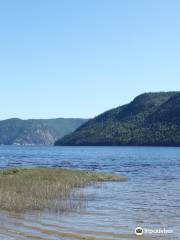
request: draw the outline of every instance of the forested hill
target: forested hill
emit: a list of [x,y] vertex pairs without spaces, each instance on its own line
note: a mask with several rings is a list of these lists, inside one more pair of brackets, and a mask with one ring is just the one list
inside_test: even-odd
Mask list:
[[73,131],[88,120],[84,119],[68,118],[46,119],[37,119],[23,120],[16,118],[11,118],[13,119],[9,119],[1,121],[0,122],[0,144],[9,144],[7,145],[14,144],[53,144],[56,140]]
[[141,94],[128,104],[111,110],[104,113],[87,122],[84,124],[74,132],[62,138],[55,143],[57,145],[126,145],[165,146],[180,146],[180,92],[161,92],[157,93],[149,93]]

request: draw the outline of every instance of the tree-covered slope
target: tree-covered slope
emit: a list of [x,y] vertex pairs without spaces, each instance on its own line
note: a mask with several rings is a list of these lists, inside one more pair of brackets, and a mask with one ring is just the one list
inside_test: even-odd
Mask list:
[[72,132],[86,121],[88,120],[83,119],[67,119],[63,118],[51,119],[37,119],[23,120],[15,118],[14,118],[6,120],[0,121],[0,144],[54,144],[54,142],[58,139],[71,132]]
[[89,121],[84,124],[74,132],[62,138],[55,143],[57,145],[180,145],[180,92],[161,92],[159,93],[146,93],[138,96],[133,101],[126,105],[113,109],[102,114]]

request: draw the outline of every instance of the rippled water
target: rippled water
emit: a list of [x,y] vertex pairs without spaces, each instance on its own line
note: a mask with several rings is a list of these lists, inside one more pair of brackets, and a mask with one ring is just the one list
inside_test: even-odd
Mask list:
[[54,213],[29,213],[19,216],[2,212],[0,216],[0,239],[58,239],[80,239],[80,236],[89,236],[88,240],[92,239],[135,239],[134,232],[135,227],[140,226],[144,228],[153,229],[165,228],[174,232],[170,234],[147,234],[147,239],[180,239],[180,148],[142,147],[68,147],[22,146],[0,146],[0,167],[27,167],[45,166],[86,169],[90,170],[105,171],[127,176],[129,180],[125,182],[105,183],[100,185],[90,186],[84,189],[87,195],[88,203],[86,209],[80,209],[74,212],[58,215]]

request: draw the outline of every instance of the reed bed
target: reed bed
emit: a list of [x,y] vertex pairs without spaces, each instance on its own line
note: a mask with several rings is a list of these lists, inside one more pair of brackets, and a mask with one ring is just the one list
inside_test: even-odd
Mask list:
[[83,186],[97,182],[110,181],[120,181],[125,179],[122,177],[116,176],[109,174],[83,171],[75,170],[67,170],[59,168],[35,168],[31,169],[12,169],[0,170],[0,209],[5,210],[18,212],[22,212],[32,210],[40,210],[47,209],[59,211],[67,211],[78,207],[82,204],[84,196],[80,190]]

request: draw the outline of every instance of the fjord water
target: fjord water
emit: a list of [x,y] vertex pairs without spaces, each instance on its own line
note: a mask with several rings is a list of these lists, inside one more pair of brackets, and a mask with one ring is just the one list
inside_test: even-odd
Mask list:
[[159,234],[145,235],[150,239],[180,239],[180,148],[167,147],[64,147],[42,146],[0,146],[0,168],[23,167],[58,167],[102,171],[127,176],[128,180],[124,182],[110,182],[87,187],[83,190],[86,194],[88,200],[86,208],[80,209],[62,214],[46,212],[42,213],[37,213],[33,212],[19,215],[1,212],[0,217],[0,239],[80,239],[80,235],[84,236],[88,235],[100,239],[135,239],[134,234],[135,227],[139,226],[150,229],[161,229],[165,228],[174,232],[170,234]]

